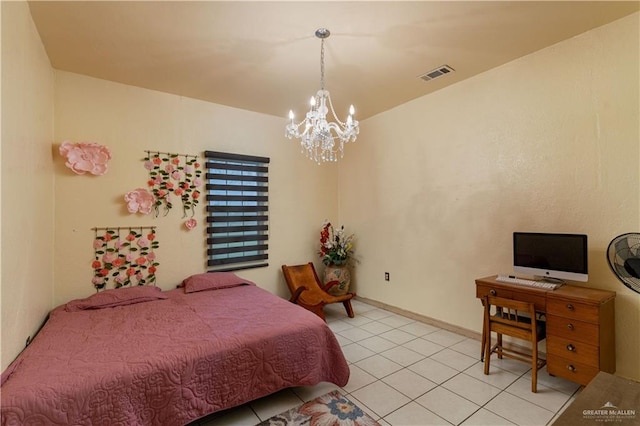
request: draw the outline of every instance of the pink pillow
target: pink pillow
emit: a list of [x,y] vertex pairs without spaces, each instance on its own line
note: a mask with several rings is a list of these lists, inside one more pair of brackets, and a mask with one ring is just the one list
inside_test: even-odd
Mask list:
[[159,288],[155,286],[137,286],[127,288],[113,289],[102,291],[84,299],[78,299],[68,302],[65,306],[65,310],[69,312],[93,309],[98,309],[114,307],[150,301],[168,299],[167,295],[161,292]]
[[245,285],[255,285],[254,283],[245,279],[239,277],[233,273],[229,272],[213,272],[209,273],[195,274],[183,280],[182,284],[185,289],[185,293],[189,293],[207,290],[221,289]]

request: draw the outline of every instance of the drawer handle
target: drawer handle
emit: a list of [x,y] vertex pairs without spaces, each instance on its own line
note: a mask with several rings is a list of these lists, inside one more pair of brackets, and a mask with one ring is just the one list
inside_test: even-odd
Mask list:
[[572,365],[568,365],[567,368],[569,371],[574,372],[576,371],[576,368]]
[[573,352],[575,351],[575,346],[571,344],[568,344],[566,347],[567,350]]
[[491,294],[489,295],[496,296],[497,293],[495,289],[491,289],[489,293]]
[[567,309],[571,311],[573,311],[575,309],[573,305],[569,303],[569,304],[566,305]]
[[574,325],[570,323],[567,325],[568,330],[569,329],[570,330],[574,330]]

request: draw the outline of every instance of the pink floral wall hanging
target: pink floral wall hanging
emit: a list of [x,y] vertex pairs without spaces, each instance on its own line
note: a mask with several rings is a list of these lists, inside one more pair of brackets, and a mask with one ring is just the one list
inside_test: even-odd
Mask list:
[[122,228],[118,227],[98,228],[93,228],[95,234],[93,243],[94,253],[94,259],[91,265],[94,271],[92,282],[97,290],[105,289],[109,281],[112,280],[115,288],[130,285],[143,285],[156,283],[156,272],[159,265],[154,250],[159,248],[159,243],[156,239],[155,227]]
[[[197,155],[175,154],[162,152],[146,151],[147,155],[144,159],[144,166],[149,172],[149,179],[147,183],[155,199],[154,209],[157,217],[161,209],[167,214],[174,204],[174,196],[182,202],[183,218],[193,217],[201,196],[200,187],[202,183],[201,176],[203,171]],[[196,224],[195,220],[186,225],[189,230]]]
[[108,147],[92,142],[88,142],[72,143],[68,141],[64,141],[61,145],[59,149],[60,154],[66,159],[65,165],[77,174],[81,174],[90,173],[99,176],[104,175],[107,171],[107,164],[111,157],[111,153]]

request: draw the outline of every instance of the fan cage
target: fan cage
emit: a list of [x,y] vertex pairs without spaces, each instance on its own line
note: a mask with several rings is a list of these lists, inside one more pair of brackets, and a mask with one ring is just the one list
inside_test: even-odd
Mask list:
[[620,280],[623,284],[635,292],[640,293],[640,279],[632,275],[628,269],[630,259],[640,261],[640,233],[627,233],[618,236],[612,240],[608,247],[607,254],[607,260],[612,271]]

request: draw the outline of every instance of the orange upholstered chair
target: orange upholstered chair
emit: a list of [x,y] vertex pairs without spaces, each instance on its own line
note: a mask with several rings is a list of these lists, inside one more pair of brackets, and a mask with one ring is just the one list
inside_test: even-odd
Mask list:
[[339,296],[333,296],[326,291],[339,281],[332,281],[323,286],[315,270],[313,263],[310,262],[306,264],[290,266],[282,265],[282,270],[287,284],[292,295],[290,301],[301,306],[317,315],[325,321],[325,317],[323,309],[325,305],[332,303],[343,303],[347,313],[350,318],[354,318],[354,313],[351,304],[351,300],[355,295],[355,293],[349,293]]

